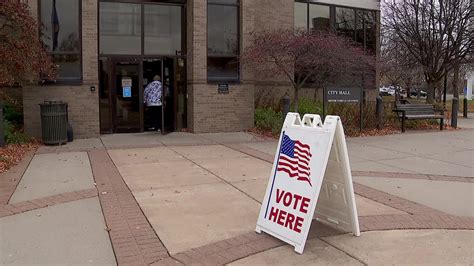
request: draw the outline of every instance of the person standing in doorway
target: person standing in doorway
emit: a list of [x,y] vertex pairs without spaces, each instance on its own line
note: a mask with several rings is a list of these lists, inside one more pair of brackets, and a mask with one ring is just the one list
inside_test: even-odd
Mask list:
[[156,130],[161,131],[162,107],[162,90],[163,88],[160,75],[155,75],[153,81],[147,85],[144,91],[144,102],[149,113],[152,130]]

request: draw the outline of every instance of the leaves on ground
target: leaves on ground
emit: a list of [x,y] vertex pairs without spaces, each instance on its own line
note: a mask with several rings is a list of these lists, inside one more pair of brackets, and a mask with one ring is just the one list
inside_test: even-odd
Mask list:
[[35,151],[39,146],[39,142],[31,142],[24,144],[9,144],[2,148],[0,148],[0,173],[6,172],[7,170],[16,165],[29,153]]

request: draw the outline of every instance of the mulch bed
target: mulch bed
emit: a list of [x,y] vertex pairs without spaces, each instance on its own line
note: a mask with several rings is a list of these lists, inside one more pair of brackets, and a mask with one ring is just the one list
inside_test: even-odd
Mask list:
[[0,148],[0,173],[6,172],[9,169],[20,162],[24,157],[26,155],[31,152],[35,151],[41,144],[35,141],[34,141],[29,143],[23,144],[9,144],[2,148]]

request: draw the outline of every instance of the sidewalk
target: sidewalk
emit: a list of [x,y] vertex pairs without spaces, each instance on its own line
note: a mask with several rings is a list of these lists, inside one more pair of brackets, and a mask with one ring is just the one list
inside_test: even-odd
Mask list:
[[141,265],[154,264],[158,265],[202,263],[214,265],[231,263],[248,265],[299,264],[414,264],[473,264],[474,230],[474,198],[474,130],[431,132],[415,132],[379,137],[348,138],[349,152],[355,183],[356,198],[362,235],[358,238],[338,232],[315,222],[310,233],[304,255],[296,255],[291,247],[271,237],[254,233],[256,221],[270,171],[277,141],[263,139],[244,133],[200,134],[175,133],[164,136],[155,133],[107,135],[100,139],[80,140],[61,147],[41,147],[29,163],[22,163],[8,175],[0,176],[0,187],[10,188],[12,196],[0,205],[0,264],[92,264],[101,265],[126,264]]

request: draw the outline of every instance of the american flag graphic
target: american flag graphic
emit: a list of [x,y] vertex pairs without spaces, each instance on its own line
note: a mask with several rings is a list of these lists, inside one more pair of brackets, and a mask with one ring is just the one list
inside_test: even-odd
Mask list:
[[309,163],[312,155],[310,151],[310,146],[301,142],[297,140],[292,140],[288,135],[284,134],[281,146],[279,158],[277,167],[277,171],[281,171],[287,173],[291,179],[297,177],[297,180],[304,181],[308,182],[310,186],[312,186],[310,178],[310,170]]

